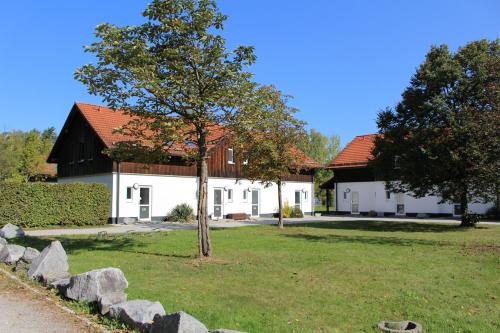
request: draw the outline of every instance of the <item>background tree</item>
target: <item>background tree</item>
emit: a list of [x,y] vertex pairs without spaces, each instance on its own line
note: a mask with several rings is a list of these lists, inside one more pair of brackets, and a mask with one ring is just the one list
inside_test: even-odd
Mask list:
[[0,133],[0,180],[17,181],[25,181],[42,180],[47,172],[47,166],[46,159],[51,150],[56,138],[55,129],[52,127],[41,132],[34,129],[28,132],[18,131],[13,131]]
[[257,89],[248,103],[237,112],[231,127],[232,134],[231,139],[237,157],[242,161],[248,161],[242,164],[243,176],[249,180],[261,182],[267,186],[276,183],[278,190],[278,213],[279,217],[278,226],[283,229],[283,214],[282,187],[284,178],[292,172],[299,172],[304,165],[304,154],[297,148],[297,144],[303,140],[305,135],[303,127],[305,123],[295,118],[296,109],[288,106],[289,97],[284,95],[273,86],[262,86]]
[[472,42],[461,48],[455,53],[451,53],[446,45],[438,47],[432,47],[425,60],[411,80],[410,86],[404,91],[402,100],[393,111],[389,109],[379,114],[377,124],[382,135],[375,142],[373,167],[384,179],[395,180],[387,183],[387,189],[398,192],[411,192],[419,197],[429,194],[442,196],[443,201],[460,203],[462,208],[462,225],[469,225],[473,222],[468,211],[468,204],[472,201],[491,201],[498,193],[500,172],[500,123],[499,98],[500,68],[499,64],[500,45],[498,40],[489,42],[485,40]]
[[[328,164],[340,151],[340,137],[336,135],[327,136],[314,129],[310,129],[305,139],[300,142],[298,146],[303,152],[307,152],[307,155],[317,161],[319,164],[324,165]],[[333,177],[333,171],[326,169],[318,169],[315,173],[314,178],[315,194],[320,200],[322,204],[326,204],[326,192],[321,189],[320,185],[324,183]]]
[[243,69],[255,61],[252,47],[240,46],[233,50],[227,50],[224,38],[219,34],[227,17],[220,13],[214,1],[208,0],[154,0],[143,13],[147,21],[141,25],[119,27],[108,23],[99,25],[96,29],[96,35],[99,40],[87,47],[86,51],[96,55],[97,63],[83,66],[75,72],[75,77],[86,85],[91,94],[100,95],[111,108],[123,110],[135,118],[121,130],[131,138],[133,149],[139,147],[157,157],[157,152],[168,154],[174,149],[178,154],[180,149],[197,165],[199,184],[197,209],[199,254],[204,257],[211,256],[212,248],[209,235],[207,201],[207,190],[208,170],[207,163],[209,147],[223,140],[225,133],[221,128],[246,98],[246,94],[252,89],[251,74]]

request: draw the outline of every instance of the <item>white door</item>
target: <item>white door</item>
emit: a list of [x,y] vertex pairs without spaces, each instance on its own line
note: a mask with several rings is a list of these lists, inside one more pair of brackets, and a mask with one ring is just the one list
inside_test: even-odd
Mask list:
[[252,216],[257,217],[259,216],[259,203],[260,191],[257,189],[252,189],[251,205],[252,207],[251,214]]
[[405,215],[405,208],[404,193],[397,193],[396,196],[396,214],[399,215]]
[[354,214],[359,214],[359,192],[352,192],[351,197],[351,213]]
[[223,214],[222,203],[223,205],[223,189],[219,188],[215,188],[214,191],[214,215],[213,213],[214,218],[219,219],[217,218],[222,218]]
[[139,206],[139,220],[142,221],[150,221],[151,219],[151,187],[147,186],[148,187],[144,186],[139,188],[140,195]]

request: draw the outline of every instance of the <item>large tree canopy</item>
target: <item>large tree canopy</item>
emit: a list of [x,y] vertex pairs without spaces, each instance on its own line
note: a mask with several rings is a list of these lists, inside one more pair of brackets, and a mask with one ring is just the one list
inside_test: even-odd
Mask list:
[[211,245],[208,230],[207,195],[208,172],[207,168],[208,148],[223,139],[223,135],[211,135],[220,125],[225,125],[237,109],[248,99],[247,95],[255,86],[250,80],[253,75],[243,69],[256,61],[252,47],[241,46],[227,51],[224,38],[220,35],[226,16],[220,13],[214,1],[210,0],[154,0],[143,13],[146,22],[138,26],[118,26],[106,23],[95,28],[98,41],[85,48],[97,57],[96,63],[86,65],[76,71],[75,77],[86,85],[90,93],[100,95],[110,107],[123,110],[136,117],[133,122],[121,129],[123,133],[128,134],[137,146],[143,142],[143,148],[152,152],[168,152],[172,146],[185,150],[198,166],[199,185],[197,209],[200,256],[211,256]]
[[400,192],[410,192],[419,197],[429,194],[441,196],[444,201],[462,204],[462,224],[466,225],[470,223],[467,206],[470,201],[491,201],[497,196],[500,188],[500,112],[499,108],[500,96],[500,45],[498,40],[489,42],[484,40],[469,43],[454,53],[450,52],[447,46],[432,47],[413,77],[409,86],[402,95],[402,100],[394,110],[389,109],[380,113],[377,122],[381,136],[376,140],[372,165],[379,176],[390,181],[386,184],[390,190]]

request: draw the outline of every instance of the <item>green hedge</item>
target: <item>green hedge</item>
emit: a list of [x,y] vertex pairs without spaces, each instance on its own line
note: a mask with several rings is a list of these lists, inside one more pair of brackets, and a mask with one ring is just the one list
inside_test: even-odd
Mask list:
[[81,183],[62,184],[44,183],[22,183],[0,182],[0,226],[9,223],[25,227],[68,226],[102,225],[107,223],[110,211],[111,197],[108,188],[103,184]]

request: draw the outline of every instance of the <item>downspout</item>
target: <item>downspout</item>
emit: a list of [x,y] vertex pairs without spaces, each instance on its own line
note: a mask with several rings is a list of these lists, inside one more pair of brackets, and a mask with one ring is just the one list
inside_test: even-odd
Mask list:
[[338,213],[338,183],[335,182],[334,184],[335,190],[335,212]]
[[117,168],[117,180],[116,185],[117,183],[116,190],[116,213],[115,224],[118,224],[119,222],[120,210],[120,162],[118,161],[116,162]]

